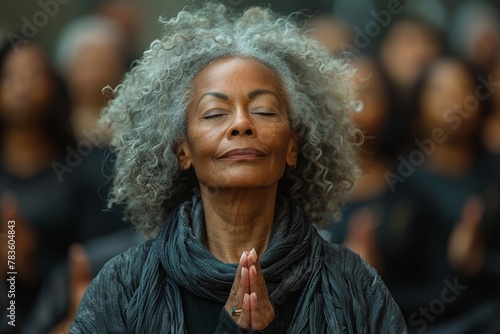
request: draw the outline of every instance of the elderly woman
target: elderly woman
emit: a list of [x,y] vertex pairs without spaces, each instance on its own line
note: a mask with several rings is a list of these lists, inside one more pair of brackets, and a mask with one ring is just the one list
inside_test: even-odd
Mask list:
[[355,175],[354,153],[356,132],[348,117],[350,90],[348,84],[349,68],[339,60],[332,59],[327,50],[305,36],[290,19],[280,18],[267,9],[251,8],[240,14],[229,12],[224,6],[210,4],[192,12],[183,11],[165,24],[164,38],[153,42],[139,63],[116,89],[116,97],[105,111],[101,122],[113,130],[112,146],[117,152],[116,172],[111,204],[126,202],[126,217],[152,239],[109,261],[88,287],[70,333],[238,333],[243,332],[289,333],[400,333],[405,331],[405,324],[398,307],[375,271],[351,251],[323,240],[314,226],[323,224],[327,214],[336,216]]

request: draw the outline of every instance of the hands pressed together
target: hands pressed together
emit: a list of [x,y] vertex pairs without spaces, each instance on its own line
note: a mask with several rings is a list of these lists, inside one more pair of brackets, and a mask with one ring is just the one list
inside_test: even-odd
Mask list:
[[240,259],[235,280],[232,286],[230,294],[225,306],[226,312],[231,316],[238,326],[246,329],[259,330],[265,329],[275,319],[275,312],[268,295],[266,284],[255,249],[249,251],[244,251]]

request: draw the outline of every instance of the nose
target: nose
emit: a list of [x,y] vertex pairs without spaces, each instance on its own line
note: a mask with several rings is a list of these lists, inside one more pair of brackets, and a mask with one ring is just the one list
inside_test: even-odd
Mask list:
[[251,120],[245,110],[239,110],[234,113],[234,118],[228,130],[229,137],[244,136],[255,136],[255,128],[253,125]]

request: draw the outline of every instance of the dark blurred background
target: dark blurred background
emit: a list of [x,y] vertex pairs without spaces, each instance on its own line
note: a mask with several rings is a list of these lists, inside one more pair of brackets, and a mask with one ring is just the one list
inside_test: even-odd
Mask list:
[[[330,241],[348,246],[378,270],[402,311],[411,333],[489,334],[500,333],[500,140],[500,1],[412,0],[296,0],[280,1],[222,0],[226,6],[241,9],[258,3],[285,14],[299,11],[305,30],[338,57],[344,57],[358,70],[353,78],[359,93],[353,102],[350,115],[366,138],[359,149],[359,163],[364,175],[356,182],[338,222],[329,222],[321,232]],[[67,333],[81,296],[92,278],[108,259],[143,241],[130,225],[123,222],[120,207],[105,211],[107,194],[111,185],[114,156],[106,147],[107,133],[95,125],[100,112],[112,95],[101,90],[106,86],[115,87],[150,43],[162,33],[159,17],[171,18],[185,6],[200,5],[203,1],[171,0],[66,0],[0,1],[0,14],[0,304],[4,311],[9,302],[6,280],[8,220],[16,220],[16,326],[9,326],[2,312],[0,333]]]
[[[365,21],[373,19],[369,14],[371,8],[380,9],[387,8],[387,4],[391,2],[399,3],[404,6],[412,7],[421,2],[429,9],[429,15],[435,15],[440,13],[432,13],[434,3],[442,4],[447,14],[451,14],[463,1],[455,0],[445,0],[425,1],[415,0],[411,1],[363,0],[352,1],[346,0],[289,0],[285,1],[227,0],[222,2],[234,7],[242,8],[255,4],[269,4],[275,10],[285,13],[307,9],[307,12],[314,13],[320,12],[329,13],[336,12],[352,21],[355,25],[362,26]],[[137,50],[143,50],[161,31],[161,27],[157,22],[159,16],[172,17],[185,6],[193,3],[198,4],[204,2],[199,0],[159,0],[137,1],[126,1],[139,3],[136,13],[139,22]],[[60,7],[56,14],[48,20],[48,23],[39,29],[39,37],[46,45],[50,49],[54,46],[56,38],[66,24],[79,17],[93,12],[104,1],[96,0],[77,1],[73,0],[58,1]],[[24,23],[21,18],[25,17],[32,22],[33,17],[38,11],[43,10],[39,0],[28,0],[12,1],[2,0],[0,7],[0,32],[6,34],[11,31],[19,31]],[[488,0],[487,2],[500,9],[500,2],[493,0]],[[44,1],[40,1],[47,4],[53,1]]]

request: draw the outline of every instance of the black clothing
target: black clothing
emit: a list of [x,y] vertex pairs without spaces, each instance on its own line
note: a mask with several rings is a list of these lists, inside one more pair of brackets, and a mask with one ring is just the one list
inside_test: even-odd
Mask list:
[[[232,320],[223,308],[225,303],[213,301],[205,298],[195,296],[186,289],[181,289],[183,308],[185,316],[185,322],[187,333],[192,334],[213,333],[215,332],[220,318],[225,318],[222,320],[228,322],[227,327],[235,329],[231,332],[237,333],[237,328],[236,324],[231,324]],[[276,326],[281,330],[274,333],[283,333],[287,331],[293,319],[294,311],[297,305],[302,289],[290,295],[281,305],[274,305],[277,316],[275,320]],[[272,332],[266,329],[267,334]]]
[[[6,193],[13,195],[18,204],[21,217],[11,219],[23,219],[16,223],[24,225],[32,230],[34,237],[30,242],[35,243],[36,251],[36,257],[32,260],[38,274],[38,280],[32,284],[24,284],[19,273],[16,282],[16,330],[20,330],[24,325],[29,323],[27,316],[33,306],[34,301],[42,283],[56,266],[61,261],[66,257],[68,247],[75,242],[82,242],[101,235],[115,231],[125,226],[117,212],[105,212],[105,198],[109,184],[109,180],[103,173],[103,156],[105,152],[96,147],[85,156],[81,156],[77,164],[65,165],[67,169],[65,173],[60,174],[51,166],[31,177],[23,178],[15,175],[4,168],[4,164],[0,163],[0,196]],[[8,303],[5,283],[1,281],[0,286],[0,305],[4,311],[0,314],[5,318],[6,303]],[[0,332],[8,332],[12,330],[11,326],[5,327],[7,322],[1,322],[0,327]],[[26,236],[21,235],[20,226],[16,238],[16,242],[26,242]],[[66,157],[62,156],[55,163],[66,164]]]
[[[106,264],[88,288],[80,304],[78,314],[69,333],[148,333],[157,332],[184,333],[187,316],[183,312],[182,288],[197,296],[224,304],[227,299],[236,273],[237,264],[219,262],[207,249],[204,243],[204,214],[201,199],[195,196],[192,200],[186,201],[171,213],[156,239],[147,242],[116,257]],[[260,258],[261,269],[266,280],[270,300],[275,306],[280,304],[302,289],[288,333],[403,333],[407,329],[399,309],[376,272],[356,255],[345,248],[325,241],[307,220],[300,209],[285,199],[278,199],[274,224],[267,250]],[[216,333],[225,333],[225,314],[221,313]]]
[[432,254],[428,248],[428,231],[438,224],[437,210],[433,203],[426,198],[423,193],[405,183],[397,185],[394,192],[388,189],[380,195],[370,199],[347,202],[342,209],[342,219],[337,222],[329,222],[327,227],[331,235],[331,241],[340,244],[344,242],[348,232],[349,222],[360,209],[368,208],[373,213],[375,226],[374,234],[377,249],[380,253],[383,270],[380,274],[406,319],[423,304],[428,303],[429,297],[424,288],[432,280],[429,274],[431,270],[428,261]]
[[[498,171],[491,169],[492,165],[475,164],[464,176],[455,178],[437,174],[423,167],[417,167],[407,181],[417,188],[436,205],[440,219],[434,227],[427,229],[428,241],[427,246],[430,256],[425,261],[431,265],[430,275],[432,283],[427,290],[428,301],[425,305],[440,297],[448,282],[458,282],[462,286],[467,286],[453,302],[446,304],[446,308],[437,315],[432,325],[436,325],[440,322],[464,321],[467,314],[474,314],[474,310],[479,309],[493,300],[497,300],[500,295],[500,267],[498,259],[500,252],[500,181]],[[450,266],[448,260],[448,244],[454,229],[461,220],[466,202],[476,195],[485,207],[480,224],[480,231],[485,253],[485,262],[481,271],[473,275],[467,275]],[[409,326],[415,325],[409,320]],[[454,333],[469,333],[464,331]]]
[[[20,331],[21,334],[46,334],[55,326],[67,316],[68,312],[69,293],[70,289],[69,284],[69,276],[68,259],[64,258],[48,276],[41,286],[40,291],[36,299],[32,296],[35,300],[32,312],[28,316],[29,321],[24,322]],[[131,226],[123,228],[116,232],[110,233],[103,236],[94,238],[82,244],[87,254],[94,276],[98,273],[101,268],[112,258],[132,247],[139,246],[145,239]]]

